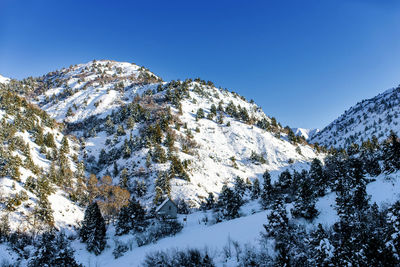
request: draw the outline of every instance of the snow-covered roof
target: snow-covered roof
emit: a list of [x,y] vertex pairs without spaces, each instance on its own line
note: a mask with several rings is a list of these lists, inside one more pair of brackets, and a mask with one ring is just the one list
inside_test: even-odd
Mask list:
[[166,198],[156,209],[156,213],[157,212],[169,201],[172,201],[170,202],[174,203],[170,198]]

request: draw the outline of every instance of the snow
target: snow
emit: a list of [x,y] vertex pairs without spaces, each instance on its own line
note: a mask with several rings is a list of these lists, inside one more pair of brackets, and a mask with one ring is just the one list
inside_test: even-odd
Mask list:
[[316,134],[320,132],[320,129],[314,129],[296,128],[292,128],[292,130],[295,134],[297,136],[302,136],[307,140],[312,139],[312,137]]
[[[222,100],[224,108],[230,102],[247,109],[250,116],[259,119],[264,118],[271,121],[257,105],[248,101],[234,93],[196,82],[192,82],[189,86],[189,96],[181,101],[183,115],[179,115],[179,120],[188,127],[197,146],[191,153],[183,153],[177,144],[178,155],[181,160],[190,160],[189,172],[190,182],[179,179],[171,179],[171,196],[172,200],[184,199],[194,206],[198,206],[202,199],[208,196],[209,191],[218,195],[224,183],[231,184],[235,177],[253,180],[261,177],[266,170],[277,171],[290,167],[292,161],[298,164],[306,164],[314,158],[323,158],[322,154],[318,155],[309,145],[294,145],[288,142],[286,134],[281,134],[280,138],[269,132],[243,122],[229,116],[224,116],[224,124],[219,124],[214,120],[205,119],[196,120],[195,115],[198,109],[202,108],[207,116],[213,103],[216,107]],[[62,72],[61,79],[73,89],[73,94],[60,100],[43,103],[45,96],[41,96],[38,104],[54,118],[59,121],[80,122],[92,116],[103,118],[115,111],[121,106],[132,102],[135,97],[149,89],[156,90],[158,83],[139,85],[124,78],[138,74],[138,66],[127,63],[104,61],[97,61],[103,66],[109,64],[110,68],[100,67],[102,71],[106,70],[114,79],[102,84],[91,84],[88,88],[84,86],[85,82],[77,83],[77,76],[84,77],[89,81],[97,79],[99,75],[88,70],[94,62],[78,65]],[[112,138],[103,131],[97,132],[95,136],[86,137],[89,129],[84,129],[84,124],[73,133],[79,137],[85,136],[85,154],[97,160],[102,149],[109,151],[116,148],[120,150],[124,142],[130,135],[136,137],[141,126],[138,122],[131,131],[127,131],[127,135],[120,137],[110,145],[106,145],[106,140]],[[148,148],[134,152],[129,159],[118,159],[117,163],[122,168],[128,168],[130,173],[138,173],[141,168],[148,174],[153,175],[162,170],[167,170],[169,166],[165,164],[153,164],[149,170],[145,165]],[[250,158],[252,151],[263,155],[268,163],[262,164],[251,162]],[[111,162],[95,174],[100,177],[113,171]],[[65,88],[49,89],[45,94],[49,97],[54,94],[60,94]],[[179,138],[185,138],[186,130],[182,126],[179,131],[174,130]],[[154,175],[147,183],[149,193],[154,193],[153,186]],[[112,88],[122,80],[125,88],[116,90]],[[154,94],[155,100],[164,98],[165,91]],[[72,108],[74,115],[65,118],[68,108]],[[147,204],[151,204],[151,194],[145,197]],[[178,116],[178,110],[171,106],[172,112]],[[122,70],[119,74],[114,71],[118,67]],[[235,156],[236,166],[230,159]],[[118,177],[114,177],[114,182],[118,184]],[[301,154],[297,153],[300,148]]]
[[3,76],[1,74],[0,76],[0,83],[4,83],[5,84],[9,83],[11,79]]
[[[225,262],[223,254],[224,247],[230,242],[236,241],[241,245],[250,244],[256,248],[261,246],[260,240],[261,234],[264,230],[263,225],[268,223],[267,216],[269,210],[262,210],[257,201],[251,201],[243,206],[240,211],[242,217],[216,224],[206,225],[203,219],[207,217],[210,223],[213,217],[212,212],[197,212],[187,215],[178,215],[178,220],[185,224],[182,231],[174,236],[161,239],[155,243],[140,247],[136,246],[134,235],[127,235],[119,237],[115,237],[112,225],[108,230],[108,247],[97,257],[87,252],[84,245],[78,241],[73,242],[73,246],[76,250],[76,259],[83,264],[89,265],[106,266],[140,266],[148,253],[159,251],[173,251],[173,249],[179,249],[196,248],[201,250],[206,249],[210,256],[212,256],[217,266],[237,266],[237,263]],[[367,193],[371,195],[371,199],[370,203],[376,202],[380,206],[386,206],[392,204],[397,201],[400,191],[400,171],[390,175],[381,174],[372,182],[367,185]],[[331,226],[339,220],[335,207],[336,193],[328,193],[327,195],[318,199],[316,206],[319,212],[318,216],[311,224],[299,218],[298,222],[304,224],[309,231],[321,224],[325,227]],[[112,254],[114,248],[114,244],[113,240],[118,240],[126,244],[131,244],[132,248],[121,257],[115,260]],[[287,204],[286,209],[290,215],[290,211],[291,205]],[[186,222],[182,221],[186,217]]]
[[[164,238],[155,243],[140,247],[135,247],[130,251],[126,252],[123,257],[116,259],[112,256],[113,247],[110,235],[108,242],[111,243],[111,247],[106,249],[102,254],[95,258],[93,254],[87,253],[84,246],[77,241],[73,244],[76,250],[75,254],[78,261],[86,265],[109,266],[140,266],[148,253],[160,250],[195,248],[202,249],[207,248],[208,252],[215,257],[221,257],[223,247],[227,245],[229,241],[236,241],[242,244],[250,243],[256,245],[260,237],[260,233],[263,229],[263,224],[267,223],[267,212],[263,211],[233,220],[223,222],[209,226],[204,224],[201,220],[206,216],[211,216],[211,213],[196,212],[186,216],[181,215],[177,219],[185,224],[183,230],[175,236]],[[126,236],[120,239],[125,239],[126,244],[133,241],[133,236],[130,237]],[[182,221],[186,217],[188,221]]]
[[[98,115],[103,118],[122,105],[131,102],[135,95],[149,89],[153,89],[154,85],[149,85],[137,86],[137,80],[140,73],[145,72],[157,78],[155,75],[148,71],[141,71],[139,66],[125,62],[118,62],[107,60],[95,61],[91,61],[87,63],[74,66],[72,69],[65,69],[61,71],[61,78],[74,93],[63,101],[55,101],[43,104],[46,96],[49,97],[56,96],[62,93],[66,90],[65,85],[47,90],[37,103],[46,111],[52,115],[57,121],[79,122],[94,115]],[[119,83],[123,83],[123,87],[129,87],[131,92],[127,93],[115,90],[115,88]],[[69,108],[73,110],[74,115],[67,118],[66,115]],[[106,83],[97,81],[102,79],[106,79]],[[48,79],[52,80],[54,77],[50,76]],[[76,111],[74,106],[79,108]],[[103,71],[102,75],[99,71]]]
[[364,100],[356,104],[335,120],[319,132],[311,137],[310,142],[322,144],[328,147],[342,147],[349,145],[353,142],[359,144],[375,135],[381,143],[389,134],[391,130],[400,135],[400,87],[397,88],[390,89],[370,99]]

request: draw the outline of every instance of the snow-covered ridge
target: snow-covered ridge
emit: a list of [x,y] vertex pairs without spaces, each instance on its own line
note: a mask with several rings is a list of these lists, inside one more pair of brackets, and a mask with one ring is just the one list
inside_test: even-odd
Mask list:
[[[147,193],[142,200],[149,203],[154,195],[155,181],[159,173],[169,169],[170,163],[149,162],[148,158],[155,150],[135,145],[149,124],[137,120],[133,127],[127,125],[125,120],[118,118],[120,114],[124,114],[133,107],[131,103],[138,103],[144,110],[156,107],[161,113],[169,111],[179,119],[175,124],[184,126],[178,128],[172,124],[170,130],[176,137],[175,154],[183,162],[190,162],[188,169],[189,181],[178,178],[170,179],[172,199],[184,199],[196,207],[210,192],[218,194],[224,183],[231,183],[238,176],[251,181],[260,177],[266,169],[273,170],[284,168],[295,162],[305,164],[318,156],[308,144],[294,144],[289,141],[284,129],[264,113],[260,107],[235,93],[217,88],[212,84],[198,80],[192,81],[166,83],[149,71],[132,64],[109,61],[97,61],[78,65],[42,76],[42,83],[47,85],[38,97],[37,103],[56,120],[66,122],[71,125],[72,133],[85,140],[84,158],[89,160],[88,169],[99,177],[115,173],[114,182],[118,183],[121,178],[122,169],[127,172],[133,186],[137,182],[146,183]],[[121,127],[125,130],[125,134],[114,134],[114,137],[105,131],[104,126],[109,118],[113,118],[114,129]],[[185,95],[179,102],[180,108],[169,99],[177,94],[181,87],[187,87]],[[116,151],[122,151],[128,142],[132,151],[131,157],[115,156]],[[99,168],[97,163],[103,150],[107,153],[107,163]],[[256,125],[258,121],[273,125],[274,131],[260,128]],[[256,154],[262,156],[266,161],[261,163],[251,159]],[[212,105],[222,109],[217,111],[213,117],[207,118],[212,112]],[[196,119],[198,110],[203,109],[204,118]],[[236,117],[226,113],[233,108],[233,113],[241,114]],[[195,147],[189,151],[185,147],[190,143]],[[237,117],[247,117],[247,122]],[[167,150],[166,146],[162,143],[162,149]]]
[[352,107],[330,124],[312,137],[310,140],[311,143],[318,143],[330,147],[344,147],[354,143],[360,144],[368,139],[374,136],[380,141],[384,140],[388,136],[390,131],[400,132],[400,104],[400,86],[386,91],[370,99],[363,100]]
[[[83,217],[83,211],[77,204],[70,199],[67,192],[63,190],[52,181],[49,182],[52,189],[47,193],[38,189],[40,184],[46,183],[53,172],[58,171],[59,165],[52,155],[62,147],[62,141],[67,139],[70,149],[65,153],[64,166],[72,175],[77,169],[77,165],[73,159],[77,154],[79,146],[74,140],[62,134],[60,127],[41,110],[30,104],[21,97],[5,92],[0,89],[0,123],[2,142],[0,149],[0,217],[7,216],[13,231],[29,231],[36,226],[39,230],[41,225],[37,218],[38,210],[48,209],[49,218],[54,218],[46,222],[59,229],[64,228],[72,229]],[[75,179],[71,175],[67,178],[70,179],[69,183],[74,184]],[[59,178],[59,173],[57,172],[55,177]],[[44,140],[53,140],[53,142],[48,142]],[[41,198],[43,206],[39,204]],[[8,130],[11,134],[5,134]]]
[[12,79],[2,76],[1,74],[0,77],[0,83],[4,83],[5,84],[10,83],[8,82]]
[[292,130],[295,134],[297,136],[301,136],[305,138],[307,140],[311,139],[313,136],[319,132],[320,132],[320,129],[314,129],[296,128],[292,128]]
[[61,121],[66,119],[69,122],[74,122],[81,121],[91,116],[100,114],[104,117],[118,107],[131,101],[134,95],[148,89],[153,89],[151,84],[162,80],[148,70],[133,63],[122,62],[118,62],[107,60],[100,61],[94,61],[65,68],[59,71],[51,72],[39,79],[42,83],[46,85],[39,88],[37,93],[41,94],[37,102],[41,107],[52,115],[56,120]]

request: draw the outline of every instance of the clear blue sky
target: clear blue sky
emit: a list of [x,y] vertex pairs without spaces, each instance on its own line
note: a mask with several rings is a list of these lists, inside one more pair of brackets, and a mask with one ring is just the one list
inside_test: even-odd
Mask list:
[[384,0],[248,1],[63,1],[32,1],[0,0],[0,74],[15,78],[38,76],[59,68],[96,59],[109,59],[132,62],[145,66],[166,80],[191,77],[199,77],[239,93],[261,105],[266,113],[277,118],[282,124],[297,127],[324,127],[348,108],[362,99],[371,97],[400,83],[400,3],[396,0]]

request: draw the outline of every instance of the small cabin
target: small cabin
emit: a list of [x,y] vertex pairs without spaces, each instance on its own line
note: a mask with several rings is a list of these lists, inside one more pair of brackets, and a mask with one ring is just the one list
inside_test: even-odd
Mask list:
[[170,198],[167,198],[155,209],[157,216],[174,219],[178,218],[177,217],[177,211],[178,209],[176,205]]

